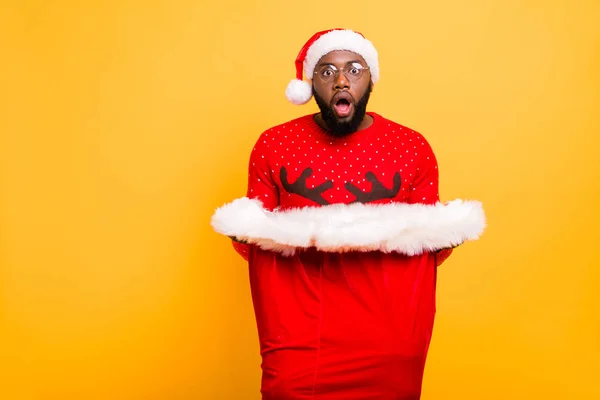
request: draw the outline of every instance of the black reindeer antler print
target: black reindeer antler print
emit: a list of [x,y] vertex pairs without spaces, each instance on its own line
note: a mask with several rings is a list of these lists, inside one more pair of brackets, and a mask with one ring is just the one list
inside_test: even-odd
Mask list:
[[392,189],[386,188],[377,178],[373,172],[366,172],[366,179],[372,184],[372,188],[370,192],[363,192],[355,185],[349,182],[345,183],[345,188],[357,198],[353,203],[357,202],[362,203],[366,203],[382,199],[390,199],[396,197],[400,190],[401,184],[401,177],[399,172],[395,172],[393,179],[393,185]]
[[330,203],[322,197],[322,193],[333,187],[333,181],[327,181],[313,188],[307,188],[306,179],[312,175],[312,169],[309,167],[303,170],[299,178],[293,183],[289,183],[287,171],[284,166],[280,170],[280,178],[282,185],[287,192],[296,194],[313,201],[321,205],[328,205]]

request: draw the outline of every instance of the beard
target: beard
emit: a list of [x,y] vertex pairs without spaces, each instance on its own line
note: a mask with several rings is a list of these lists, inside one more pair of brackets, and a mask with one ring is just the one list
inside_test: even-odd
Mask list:
[[328,133],[336,137],[343,137],[355,132],[363,120],[366,113],[366,110],[372,88],[372,84],[371,82],[363,95],[354,105],[354,112],[350,120],[346,121],[340,121],[337,117],[331,104],[327,104],[316,92],[313,86],[313,95],[318,106],[321,112],[321,116],[329,131]]

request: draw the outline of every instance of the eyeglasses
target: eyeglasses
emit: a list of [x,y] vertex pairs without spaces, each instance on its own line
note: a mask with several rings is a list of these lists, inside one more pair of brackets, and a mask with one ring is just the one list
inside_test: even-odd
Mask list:
[[[367,69],[368,71],[370,67],[365,67],[356,61],[345,66],[342,70],[344,74],[350,81],[355,82],[359,80]],[[332,65],[326,65],[314,71],[314,75],[317,75],[321,81],[327,83],[331,82],[337,78],[340,72],[341,71]]]

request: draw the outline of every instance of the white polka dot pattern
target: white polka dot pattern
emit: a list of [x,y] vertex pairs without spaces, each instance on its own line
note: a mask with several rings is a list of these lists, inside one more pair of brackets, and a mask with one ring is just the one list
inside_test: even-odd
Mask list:
[[[421,203],[432,204],[439,201],[438,186],[438,172],[436,159],[430,146],[421,134],[411,129],[388,120],[374,113],[370,113],[374,118],[373,124],[368,128],[344,138],[331,138],[313,120],[311,114],[272,128],[261,134],[251,153],[247,197],[262,199],[266,208],[272,209],[276,207],[286,208],[318,205],[314,196],[321,189],[318,200],[321,204],[350,203],[358,199],[347,187],[353,185],[365,193],[373,191],[376,186],[387,188],[385,199],[373,197],[372,203],[392,202]],[[401,183],[397,193],[389,191],[394,185],[395,173],[400,173]],[[296,181],[295,191],[286,190],[281,180],[283,168],[287,184],[293,185]],[[313,193],[308,199],[302,193]]]

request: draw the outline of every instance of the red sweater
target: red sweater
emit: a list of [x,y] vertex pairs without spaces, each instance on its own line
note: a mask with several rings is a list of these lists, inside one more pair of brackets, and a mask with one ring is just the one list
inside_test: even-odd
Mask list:
[[452,247],[479,235],[483,227],[483,215],[476,203],[440,204],[438,189],[438,166],[432,148],[420,133],[370,112],[374,120],[371,126],[344,138],[332,138],[308,115],[269,129],[260,136],[250,156],[247,195],[219,209],[212,220],[215,230],[247,243],[234,242],[235,249],[249,262],[251,288],[261,349],[263,377],[261,390],[265,399],[419,399],[423,372],[435,315],[436,268],[449,256]]

